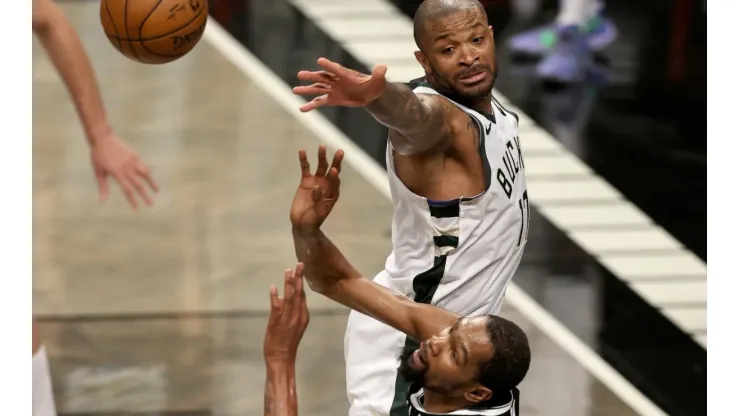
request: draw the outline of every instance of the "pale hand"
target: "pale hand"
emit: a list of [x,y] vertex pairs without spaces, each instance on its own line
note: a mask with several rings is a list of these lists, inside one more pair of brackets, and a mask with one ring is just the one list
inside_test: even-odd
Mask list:
[[91,147],[91,159],[98,186],[100,202],[104,202],[110,195],[108,179],[111,175],[118,183],[121,189],[132,208],[138,209],[137,194],[147,206],[152,205],[152,200],[147,191],[147,185],[154,193],[158,192],[158,186],[152,178],[149,169],[140,158],[138,154],[115,135],[112,134],[95,142]]
[[286,270],[284,276],[284,289],[283,298],[278,297],[278,291],[275,285],[270,285],[270,313],[263,346],[264,360],[277,362],[294,361],[297,353],[298,346],[309,323],[309,315],[303,283],[303,264],[299,262],[294,271]]
[[299,86],[293,88],[294,93],[300,95],[318,96],[308,103],[300,107],[300,111],[307,112],[326,105],[333,106],[356,107],[364,106],[381,96],[386,87],[386,80],[385,75],[388,68],[384,65],[379,65],[374,68],[371,75],[363,74],[340,65],[325,58],[321,58],[316,62],[325,70],[321,71],[300,71],[297,76],[300,81],[314,82],[309,86]]
[[290,212],[291,224],[295,227],[303,229],[318,229],[331,211],[338,200],[340,184],[339,174],[344,153],[341,149],[334,154],[332,166],[329,167],[326,156],[326,146],[320,145],[318,152],[318,166],[314,175],[310,174],[310,168],[305,149],[299,150],[299,159],[301,170],[301,180],[293,200]]

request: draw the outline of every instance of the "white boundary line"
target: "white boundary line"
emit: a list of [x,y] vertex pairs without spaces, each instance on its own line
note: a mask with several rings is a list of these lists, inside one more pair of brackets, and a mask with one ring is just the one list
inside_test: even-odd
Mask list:
[[[391,198],[386,171],[322,115],[318,112],[302,113],[297,109],[305,102],[292,93],[292,88],[276,75],[217,23],[214,18],[210,18],[203,38],[247,77],[256,81],[255,84],[269,94],[274,100],[331,148],[345,150],[345,161],[387,198]],[[642,415],[667,415],[646,397],[620,374],[548,312],[515,284],[511,283],[508,288],[506,296],[509,303],[523,314],[537,327],[635,411]]]

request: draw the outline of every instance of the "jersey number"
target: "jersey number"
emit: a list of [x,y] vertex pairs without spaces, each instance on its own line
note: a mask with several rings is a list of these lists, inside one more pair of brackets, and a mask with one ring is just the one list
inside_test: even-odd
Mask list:
[[527,240],[529,230],[530,210],[527,191],[525,190],[522,196],[518,202],[522,219],[519,236],[518,243],[519,247],[522,243],[522,242]]

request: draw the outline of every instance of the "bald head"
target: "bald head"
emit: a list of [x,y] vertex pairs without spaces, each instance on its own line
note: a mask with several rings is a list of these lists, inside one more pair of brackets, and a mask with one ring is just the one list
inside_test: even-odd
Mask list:
[[426,23],[431,21],[438,20],[458,12],[471,9],[475,9],[483,15],[486,15],[485,9],[478,0],[425,0],[418,8],[414,16],[414,38],[416,43],[420,50],[424,50],[422,42],[426,33]]

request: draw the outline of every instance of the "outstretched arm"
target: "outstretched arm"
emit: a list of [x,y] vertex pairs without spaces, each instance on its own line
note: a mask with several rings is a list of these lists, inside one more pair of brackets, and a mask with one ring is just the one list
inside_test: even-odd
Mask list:
[[324,234],[320,229],[302,229],[293,227],[293,236],[297,259],[305,265],[304,274],[312,289],[339,303],[384,323],[419,341],[425,340],[454,324],[458,318],[456,314],[433,306],[414,302],[405,296],[362,277],[339,250]]
[[413,155],[437,147],[444,148],[451,142],[452,136],[448,122],[449,112],[455,110],[453,106],[436,96],[415,94],[407,85],[399,83],[388,83],[380,96],[365,106],[366,110],[378,121],[389,128],[390,132],[389,137],[395,151],[403,155]]
[[342,304],[385,323],[418,340],[422,341],[438,333],[443,329],[454,324],[458,316],[450,312],[428,305],[415,303],[402,294],[396,293],[371,281],[364,279],[320,229],[321,225],[332,210],[339,197],[340,180],[339,176],[343,154],[341,150],[336,151],[331,168],[328,163],[325,146],[320,146],[318,153],[318,168],[312,175],[305,150],[299,150],[299,160],[301,171],[301,180],[293,200],[290,213],[290,219],[293,226],[293,237],[297,259],[305,265],[304,274],[312,289]]
[[454,106],[441,97],[430,95],[416,95],[406,85],[399,83],[388,83],[385,78],[387,67],[383,65],[376,66],[370,75],[360,73],[321,57],[317,62],[324,70],[320,71],[299,71],[298,76],[299,80],[314,82],[311,86],[300,86],[293,89],[296,94],[319,96],[301,107],[301,111],[311,111],[326,105],[354,107],[364,107],[376,120],[390,128],[390,140],[395,150],[404,155],[414,155],[434,148],[442,151],[452,143],[452,134],[449,121],[452,115],[464,116]]
[[80,41],[70,22],[61,9],[51,0],[33,0],[32,28],[44,47],[72,97],[75,107],[83,125],[86,137],[91,149],[91,160],[98,185],[101,202],[106,200],[109,194],[108,176],[112,176],[118,183],[127,199],[134,209],[138,209],[137,194],[148,206],[153,203],[146,187],[157,193],[158,188],[148,168],[141,160],[139,156],[115,135],[108,121],[93,69]]
[[32,28],[47,52],[54,66],[59,72],[72,97],[77,111],[81,119],[88,141],[92,144],[112,134],[112,129],[108,122],[103,103],[92,67],[79,38],[69,20],[60,8],[51,0],[33,0]]

